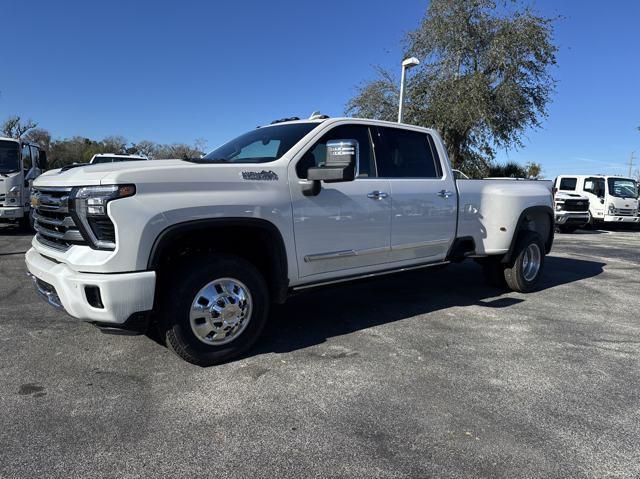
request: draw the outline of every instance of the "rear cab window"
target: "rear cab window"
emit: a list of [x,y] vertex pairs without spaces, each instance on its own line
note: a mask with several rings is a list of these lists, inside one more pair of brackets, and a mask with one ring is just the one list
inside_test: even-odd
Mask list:
[[443,178],[442,168],[433,139],[428,133],[389,127],[376,127],[376,156],[379,178]]

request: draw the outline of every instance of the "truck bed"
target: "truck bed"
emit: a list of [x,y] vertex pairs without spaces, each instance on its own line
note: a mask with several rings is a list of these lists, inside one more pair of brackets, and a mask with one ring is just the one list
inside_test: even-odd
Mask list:
[[512,238],[522,212],[528,209],[538,208],[542,205],[553,208],[552,181],[537,180],[484,179],[486,180],[457,180],[459,216],[457,237],[473,237],[475,242],[477,255],[498,254],[506,253],[510,247]]

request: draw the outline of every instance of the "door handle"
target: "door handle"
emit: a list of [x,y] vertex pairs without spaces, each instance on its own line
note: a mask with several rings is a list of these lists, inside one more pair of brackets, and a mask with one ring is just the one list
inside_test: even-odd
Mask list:
[[380,200],[388,197],[388,193],[375,190],[375,191],[368,193],[367,196],[368,198],[376,200]]
[[446,199],[454,195],[454,192],[445,190],[442,190],[437,193],[438,195],[439,196]]

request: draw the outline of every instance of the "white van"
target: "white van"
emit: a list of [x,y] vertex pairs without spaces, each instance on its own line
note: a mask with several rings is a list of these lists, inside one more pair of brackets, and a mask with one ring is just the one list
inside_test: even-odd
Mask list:
[[640,218],[638,214],[639,205],[638,198],[638,185],[634,179],[618,176],[596,175],[562,175],[557,178],[555,185],[558,191],[575,193],[585,196],[589,199],[590,224],[599,222],[612,223],[616,222],[629,223],[640,223]]

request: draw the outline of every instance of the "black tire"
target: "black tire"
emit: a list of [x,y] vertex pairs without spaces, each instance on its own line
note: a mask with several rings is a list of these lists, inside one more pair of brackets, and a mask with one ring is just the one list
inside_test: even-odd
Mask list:
[[504,275],[504,264],[501,262],[502,256],[492,256],[478,259],[476,261],[482,268],[485,281],[490,285],[499,288],[504,289],[506,286]]
[[[531,231],[525,231],[519,234],[513,255],[511,259],[504,269],[504,278],[508,287],[513,291],[525,293],[535,290],[537,284],[543,272],[545,259],[545,248],[544,243],[541,237],[538,233]],[[536,246],[539,254],[538,260],[539,264],[537,271],[533,277],[527,277],[527,271],[525,265],[525,258],[530,247],[535,251]]]
[[[179,278],[173,282],[169,280],[164,290],[159,292],[163,298],[159,303],[162,312],[161,329],[168,348],[184,360],[200,366],[210,366],[227,361],[249,350],[260,336],[268,318],[269,302],[268,290],[263,276],[252,264],[241,258],[230,255],[216,254],[203,257],[192,258],[171,272],[171,278]],[[251,311],[245,328],[232,340],[226,344],[214,345],[206,344],[198,338],[191,327],[190,316],[191,305],[199,291],[207,284],[221,278],[232,278],[241,282],[248,290],[251,297]]]
[[558,226],[558,229],[560,233],[569,234],[574,233],[577,229],[579,227],[572,225],[568,226],[564,225],[562,226]]
[[25,231],[29,233],[35,233],[35,226],[34,228],[35,220],[33,214],[33,209],[29,209],[29,213],[27,216],[23,216],[19,221],[20,228]]

